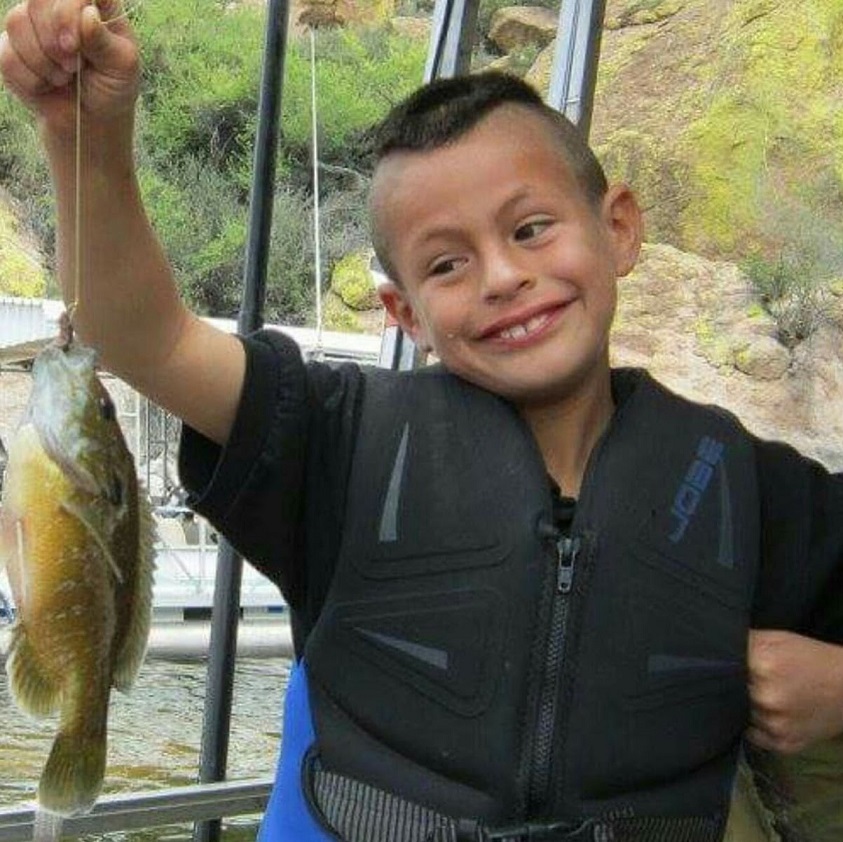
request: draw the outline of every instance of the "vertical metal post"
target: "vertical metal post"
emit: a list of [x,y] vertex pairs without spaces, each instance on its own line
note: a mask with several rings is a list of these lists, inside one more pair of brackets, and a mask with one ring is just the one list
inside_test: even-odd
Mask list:
[[433,24],[424,80],[429,81],[435,78],[448,78],[467,73],[470,68],[471,54],[479,4],[479,0],[437,0],[433,15]]
[[[237,329],[242,333],[249,333],[262,326],[267,261],[271,231],[279,121],[290,4],[289,0],[269,0],[268,4],[250,210],[249,232],[244,277],[244,287]],[[218,552],[200,762],[200,783],[222,781],[226,775],[242,570],[242,559],[226,541],[222,541]],[[197,822],[194,829],[194,842],[216,842],[221,836],[221,820]]]
[[559,110],[581,129],[584,137],[588,138],[592,115],[602,28],[605,11],[605,0],[562,0],[548,103]]

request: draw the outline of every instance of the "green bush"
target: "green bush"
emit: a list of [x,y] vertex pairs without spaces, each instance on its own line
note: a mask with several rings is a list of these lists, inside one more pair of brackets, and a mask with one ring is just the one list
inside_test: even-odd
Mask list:
[[787,247],[771,260],[755,252],[743,261],[741,267],[749,279],[763,307],[775,320],[780,341],[788,347],[793,347],[811,335],[823,321],[825,301],[830,291],[832,277],[812,262],[806,252]]
[[275,194],[271,250],[267,270],[265,321],[279,321],[296,325],[303,325],[311,322],[315,299],[315,281],[312,212],[312,204],[309,196],[302,191],[283,186]]
[[52,247],[54,209],[47,166],[38,141],[37,131],[29,113],[8,95],[1,95],[0,100],[0,182],[16,200],[23,217],[23,223],[45,246]]
[[741,268],[749,279],[764,308],[769,310],[772,305],[784,297],[797,280],[792,273],[791,267],[787,265],[782,255],[771,260],[758,253],[754,253],[742,261]]
[[[129,6],[141,45],[143,71],[137,145],[141,187],[151,217],[173,265],[181,293],[201,313],[232,317],[239,309],[246,248],[247,222],[264,32],[264,10],[252,4],[234,4],[220,0],[146,0]],[[323,277],[342,255],[368,242],[365,193],[367,181],[366,129],[421,81],[427,47],[384,29],[320,31],[317,36],[319,157],[325,166],[322,183],[323,233]],[[267,277],[266,319],[300,324],[312,319],[314,295],[311,152],[310,39],[291,38],[286,58],[275,212]],[[30,115],[9,96],[0,97],[0,182],[16,197],[47,255],[54,252],[54,212],[48,175]],[[0,10],[5,12],[15,0],[0,0]]]
[[206,162],[219,169],[242,174],[250,165],[258,96],[264,26],[263,12],[251,4],[230,5],[214,0],[181,0],[177,3],[160,0],[145,0],[135,8],[134,20],[142,50],[144,119],[141,124],[140,141],[152,160],[167,161],[183,156]]
[[785,190],[780,185],[762,184],[758,192],[760,228],[766,246],[752,252],[741,264],[766,310],[775,318],[781,340],[791,347],[809,336],[823,321],[825,308],[832,284],[843,272],[843,224],[839,221],[843,193],[840,181],[826,175],[817,180],[808,180],[799,187],[799,192]]
[[[396,103],[421,83],[426,55],[426,45],[382,28],[347,28],[319,31],[315,36],[317,121],[320,160],[356,168],[365,166],[365,132]],[[285,154],[301,164],[308,159],[311,140],[311,48],[309,37],[300,37],[291,42],[286,62],[282,128]]]

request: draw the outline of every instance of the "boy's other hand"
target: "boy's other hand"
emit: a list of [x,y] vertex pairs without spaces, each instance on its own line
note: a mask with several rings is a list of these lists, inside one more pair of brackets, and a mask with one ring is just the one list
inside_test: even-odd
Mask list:
[[47,131],[61,135],[73,133],[76,117],[76,89],[75,80],[78,58],[82,57],[82,108],[87,116],[108,124],[133,113],[139,85],[139,61],[137,45],[131,26],[123,15],[122,3],[118,0],[26,0],[11,9],[5,19],[5,30],[0,37],[0,72],[5,86],[35,113]]
[[765,749],[788,754],[797,752],[820,740],[827,739],[843,732],[843,646],[830,644],[789,632],[751,630],[748,649],[749,685],[751,704],[750,726],[745,736],[754,744]]

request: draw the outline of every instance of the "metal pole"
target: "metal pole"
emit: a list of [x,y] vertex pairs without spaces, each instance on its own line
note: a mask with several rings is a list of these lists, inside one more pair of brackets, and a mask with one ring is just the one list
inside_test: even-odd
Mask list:
[[435,78],[448,78],[467,73],[470,68],[471,54],[479,4],[478,0],[438,0],[434,9],[430,46],[423,80],[429,81]]
[[[244,288],[237,330],[244,335],[262,327],[267,261],[272,221],[278,131],[290,4],[289,0],[268,0],[267,15],[252,188],[250,202],[249,234],[244,275]],[[222,781],[226,775],[242,568],[242,559],[226,541],[222,541],[219,549],[216,575],[199,775],[201,784]],[[217,842],[221,834],[221,821],[217,819],[197,823],[194,828],[194,842]]]
[[563,0],[560,10],[558,34],[552,72],[548,103],[560,111],[579,127],[584,137],[588,138],[592,115],[603,21],[605,12],[605,0]]

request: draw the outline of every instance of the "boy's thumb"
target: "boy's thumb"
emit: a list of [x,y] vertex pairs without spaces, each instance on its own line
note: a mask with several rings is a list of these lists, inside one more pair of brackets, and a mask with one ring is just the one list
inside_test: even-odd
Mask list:
[[120,38],[118,33],[110,31],[109,27],[104,23],[98,5],[92,4],[84,7],[81,18],[81,31],[82,51],[86,59],[96,67],[120,64]]

